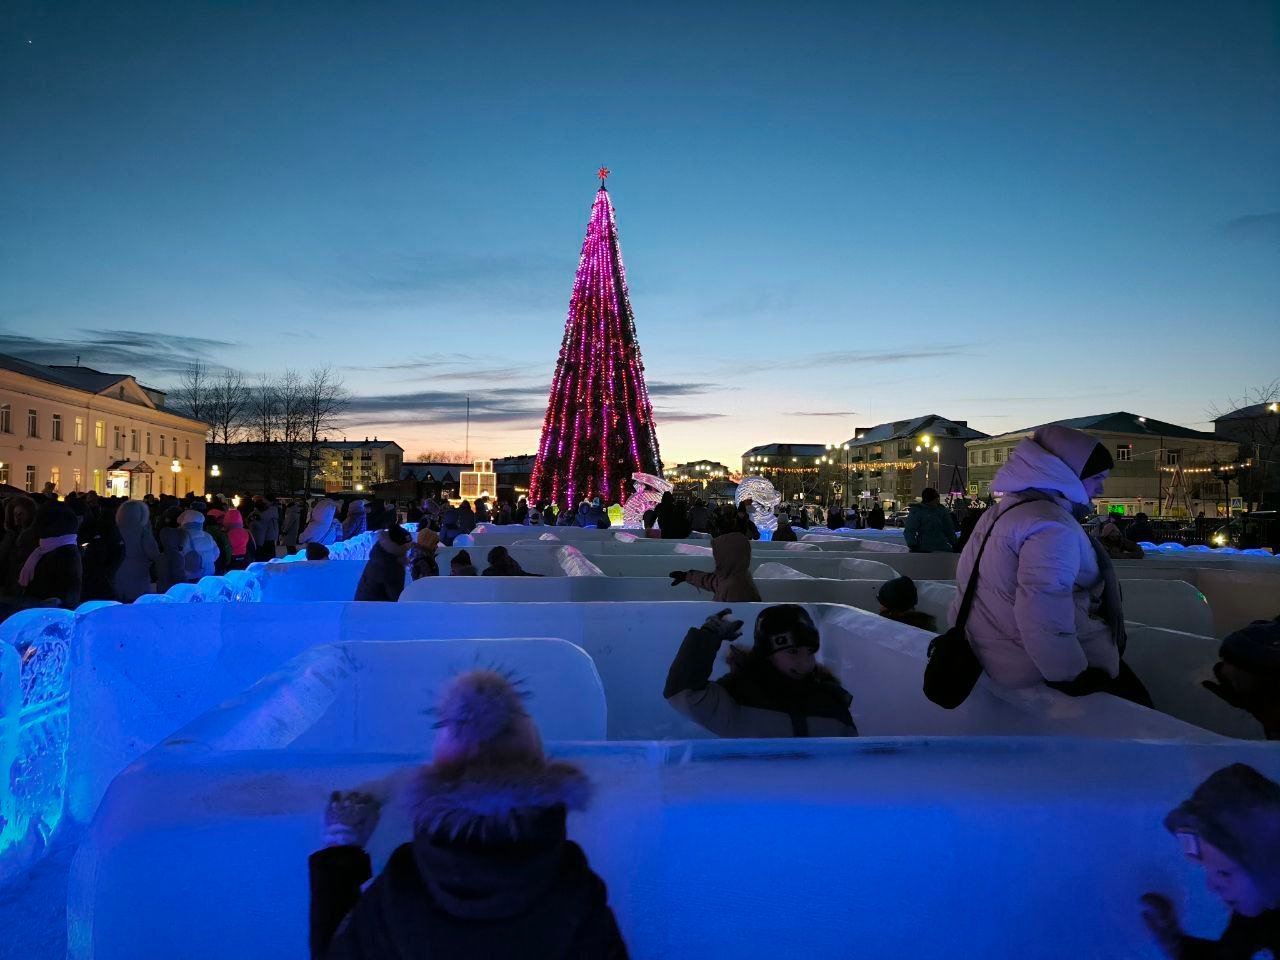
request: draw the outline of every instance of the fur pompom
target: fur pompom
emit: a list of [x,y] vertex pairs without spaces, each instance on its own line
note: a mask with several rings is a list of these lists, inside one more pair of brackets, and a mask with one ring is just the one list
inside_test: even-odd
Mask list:
[[495,739],[511,729],[518,721],[528,716],[523,703],[523,697],[508,677],[494,670],[478,669],[461,675],[452,681],[442,696],[438,708],[438,726],[448,727],[456,740],[478,747]]

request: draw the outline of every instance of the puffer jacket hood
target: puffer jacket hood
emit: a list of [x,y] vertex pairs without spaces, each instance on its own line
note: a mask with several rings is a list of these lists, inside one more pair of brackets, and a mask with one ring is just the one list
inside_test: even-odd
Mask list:
[[243,516],[238,509],[233,509],[226,512],[223,518],[223,526],[229,529],[243,528],[244,524],[243,520]]
[[321,499],[314,504],[307,524],[299,536],[299,542],[304,544],[310,542],[325,544],[333,542],[332,529],[337,506],[334,501],[327,499]]
[[744,534],[731,532],[712,539],[712,554],[717,575],[727,579],[740,579],[748,574],[751,557],[751,543]]
[[1039,490],[1058,495],[1074,504],[1088,505],[1090,501],[1080,475],[1094,450],[1100,445],[1096,439],[1080,431],[1056,426],[1039,429],[1032,437],[1021,440],[1010,455],[1008,461],[995,475],[991,484],[992,490],[1000,494],[1016,493],[1028,490]]
[[189,509],[182,512],[178,518],[178,525],[184,527],[197,526],[203,529],[205,522],[205,516],[198,511]]
[[442,835],[452,840],[473,839],[490,842],[511,839],[519,835],[522,819],[538,811],[561,805],[568,810],[584,810],[592,794],[591,782],[577,766],[561,761],[546,762],[535,758],[527,761],[492,764],[481,762],[425,766],[416,773],[406,788],[405,801],[416,832],[433,836]]
[[128,500],[121,504],[116,510],[116,522],[122,536],[150,526],[150,511],[144,502],[136,500]]

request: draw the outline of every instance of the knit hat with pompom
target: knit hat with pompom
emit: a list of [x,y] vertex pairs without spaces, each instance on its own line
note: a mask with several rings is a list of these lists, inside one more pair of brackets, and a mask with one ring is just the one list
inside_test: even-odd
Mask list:
[[453,750],[461,750],[473,756],[484,756],[492,759],[540,761],[544,759],[540,737],[525,707],[524,698],[506,675],[491,669],[477,669],[456,677],[444,691],[437,709],[437,726]]

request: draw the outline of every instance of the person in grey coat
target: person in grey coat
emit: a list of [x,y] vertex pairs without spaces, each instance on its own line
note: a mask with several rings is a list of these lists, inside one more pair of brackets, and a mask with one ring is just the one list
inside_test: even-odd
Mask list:
[[150,513],[146,504],[137,500],[128,500],[121,504],[116,510],[116,521],[123,544],[123,559],[114,576],[113,587],[118,599],[122,602],[128,603],[147,593],[155,592],[155,584],[152,577],[152,564],[159,564],[160,551],[150,527]]
[[[850,712],[851,696],[830,671],[815,662],[820,642],[819,632],[804,607],[784,603],[764,609],[757,618],[753,646],[749,650],[731,643],[741,634],[742,620],[728,620],[728,608],[707,619],[701,627],[689,630],[669,670],[663,696],[673,708],[717,736],[734,738],[833,737],[857,736],[857,729]],[[727,640],[729,672],[713,682],[710,677],[720,645]]]

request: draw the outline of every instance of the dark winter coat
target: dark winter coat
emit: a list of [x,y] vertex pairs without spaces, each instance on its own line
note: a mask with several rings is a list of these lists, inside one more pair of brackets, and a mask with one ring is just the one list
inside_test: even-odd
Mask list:
[[824,737],[858,736],[849,708],[852,699],[832,673],[820,665],[806,680],[797,681],[783,675],[765,658],[731,644],[728,657],[731,672],[715,681],[709,680],[721,639],[705,628],[693,628],[686,635],[669,671],[663,695],[673,708],[717,736],[729,738]]
[[484,570],[481,575],[486,576],[537,577],[542,575],[525,571],[514,558],[508,556],[504,560],[494,563],[490,563]]
[[33,576],[23,592],[26,597],[36,601],[55,599],[63,609],[73,609],[81,603],[83,590],[83,569],[80,549],[74,544],[57,548],[43,555],[36,564]]
[[416,551],[411,564],[411,580],[417,580],[426,577],[438,577],[440,573],[438,560],[435,552]]
[[798,538],[793,528],[788,524],[784,524],[780,523],[773,535],[772,540],[776,542],[797,542]]
[[882,507],[878,505],[873,508],[869,511],[866,521],[866,527],[869,529],[884,529],[885,525],[885,515]]
[[914,503],[909,506],[904,532],[905,543],[912,552],[953,552],[957,541],[957,534],[951,513],[939,502],[927,503]]
[[397,601],[405,585],[405,565],[402,561],[402,554],[384,533],[378,536],[378,541],[371,550],[365,567],[357,586],[354,599],[358,601]]
[[1233,911],[1228,925],[1219,939],[1215,941],[1187,936],[1181,937],[1179,960],[1249,960],[1262,956],[1280,957],[1280,909],[1273,909],[1255,917],[1245,917]]
[[428,767],[419,776],[411,802],[415,826],[414,839],[395,850],[383,871],[362,894],[361,885],[373,875],[368,855],[356,847],[333,847],[310,857],[312,960],[473,960],[624,960],[628,953],[608,903],[605,885],[591,869],[580,847],[566,838],[566,809],[583,807],[591,788],[580,770],[564,763],[493,766],[467,765],[443,771]]

